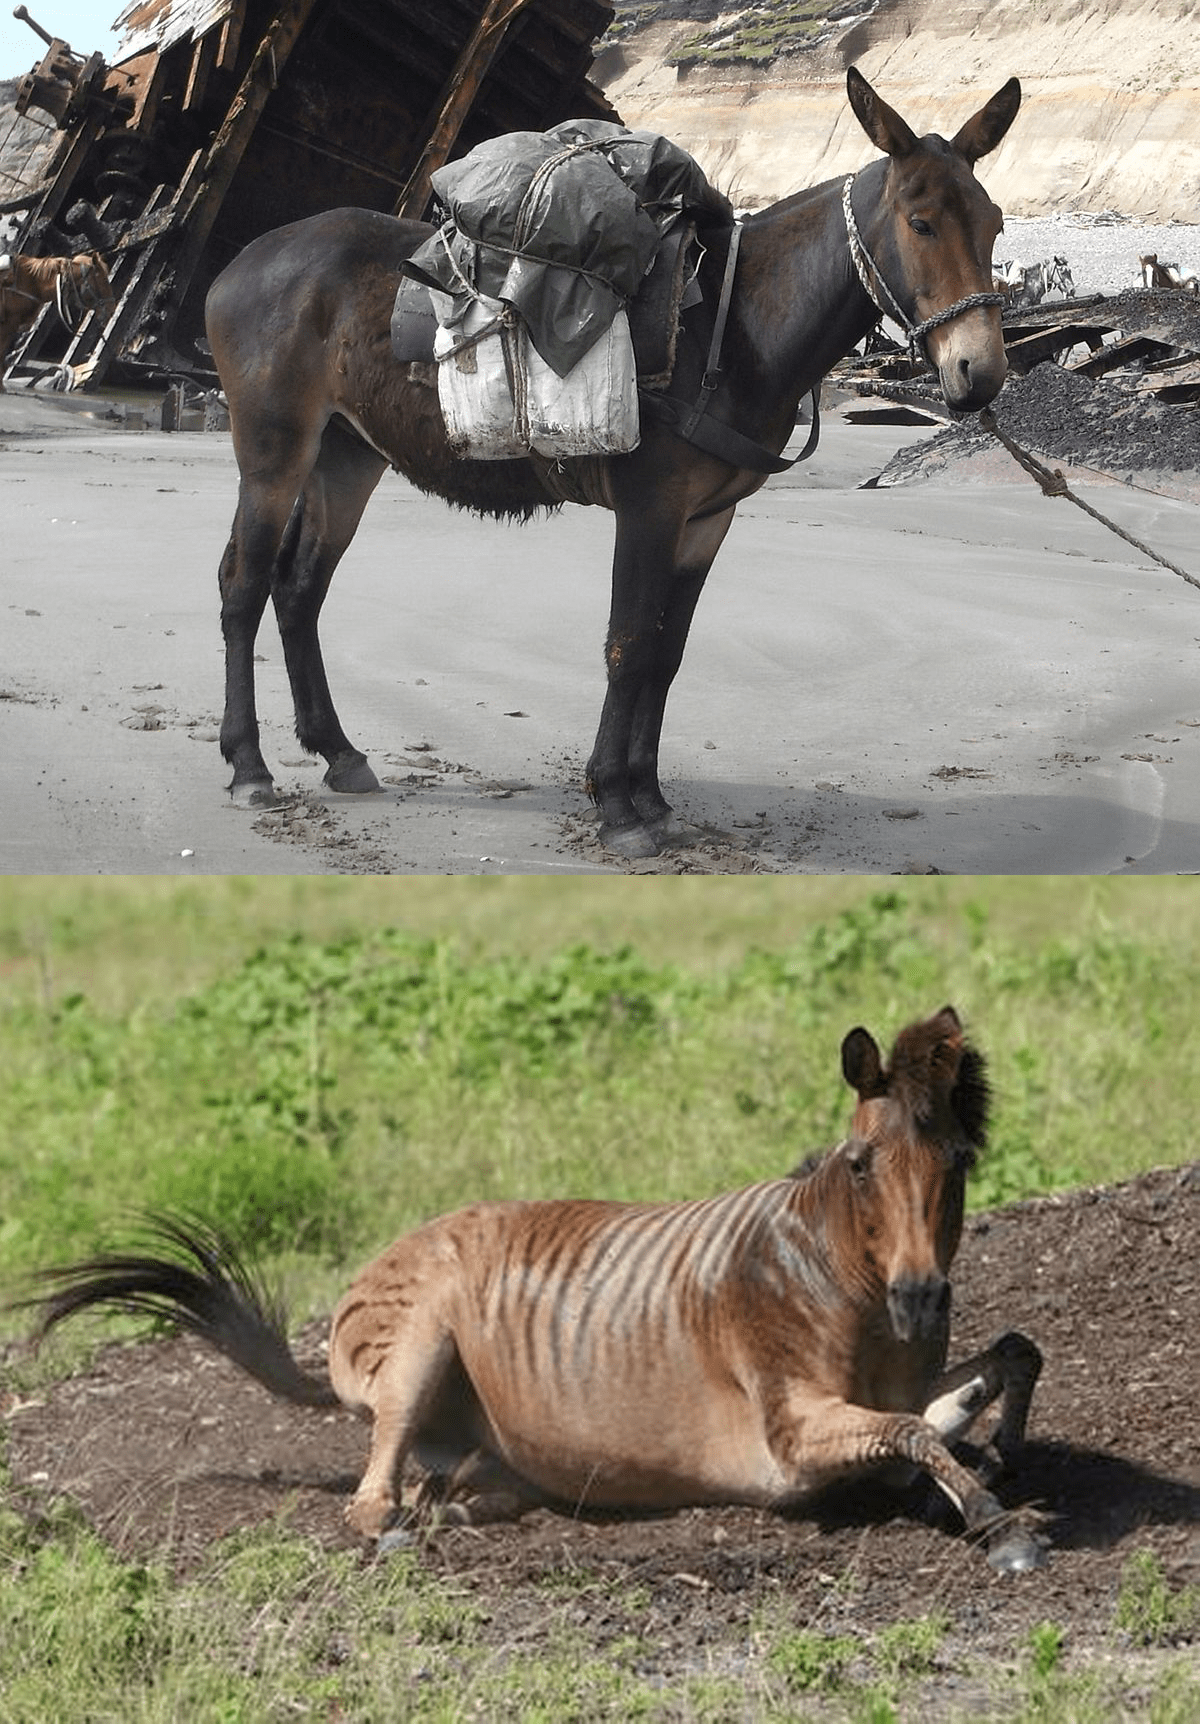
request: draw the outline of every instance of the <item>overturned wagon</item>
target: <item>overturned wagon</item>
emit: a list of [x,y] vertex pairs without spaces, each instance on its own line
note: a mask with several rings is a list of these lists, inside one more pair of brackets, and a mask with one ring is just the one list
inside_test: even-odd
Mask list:
[[612,108],[588,78],[595,44],[613,16],[607,0],[366,0],[135,0],[116,22],[124,42],[115,63],[82,54],[35,23],[47,52],[16,89],[17,112],[49,114],[55,129],[52,143],[24,184],[9,183],[0,210],[18,221],[7,249],[37,256],[102,251],[116,295],[112,309],[93,312],[68,336],[53,314],[43,315],[9,367],[29,379],[49,364],[65,368],[74,387],[93,386],[109,376],[211,375],[203,334],[203,299],[214,277],[250,240],[285,223],[345,204],[404,216],[424,213],[431,170],[498,132],[549,127],[567,118],[613,118]]

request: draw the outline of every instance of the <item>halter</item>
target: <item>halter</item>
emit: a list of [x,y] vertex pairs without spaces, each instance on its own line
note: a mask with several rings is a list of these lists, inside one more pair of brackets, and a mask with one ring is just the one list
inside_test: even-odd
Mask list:
[[857,175],[849,175],[843,183],[842,202],[851,256],[863,287],[881,314],[889,316],[907,332],[909,352],[914,361],[921,359],[932,364],[922,343],[929,332],[966,312],[983,306],[1004,304],[1004,296],[996,291],[971,294],[915,325],[889,289],[880,269],[865,246],[852,211],[851,193]]

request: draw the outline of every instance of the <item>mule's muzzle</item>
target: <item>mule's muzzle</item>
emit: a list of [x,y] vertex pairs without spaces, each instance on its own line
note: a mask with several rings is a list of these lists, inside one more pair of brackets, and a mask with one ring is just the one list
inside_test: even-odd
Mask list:
[[947,406],[958,412],[977,412],[989,405],[1001,389],[1008,372],[1007,356],[1002,336],[984,322],[981,313],[946,327],[925,349],[937,372],[939,385]]
[[935,1274],[924,1277],[901,1275],[889,1284],[887,1292],[887,1309],[894,1334],[902,1342],[924,1339],[934,1335],[945,1321],[949,1311],[951,1292],[950,1283],[945,1276]]

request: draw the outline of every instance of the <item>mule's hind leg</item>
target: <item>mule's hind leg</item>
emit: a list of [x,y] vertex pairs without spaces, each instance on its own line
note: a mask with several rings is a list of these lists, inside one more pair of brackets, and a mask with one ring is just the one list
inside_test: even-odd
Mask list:
[[1001,1399],[1001,1416],[985,1450],[995,1472],[1011,1461],[1023,1442],[1032,1397],[1042,1366],[1042,1356],[1034,1343],[1020,1333],[1008,1332],[986,1350],[946,1372],[934,1386],[932,1397],[923,1415],[948,1444],[964,1434],[986,1408]]
[[353,536],[368,501],[387,466],[385,459],[335,418],[325,428],[318,455],[289,522],[272,575],[271,589],[293,696],[297,737],[306,750],[324,755],[328,765],[324,783],[337,792],[379,791],[380,785],[365,756],[347,740],[332,702],[318,637],[319,614],[336,567]]
[[309,424],[303,412],[270,418],[253,391],[248,405],[239,405],[234,421],[234,445],[242,475],[231,535],[220,565],[219,583],[226,664],[225,706],[220,736],[221,755],[234,767],[229,789],[235,801],[245,806],[275,799],[274,781],[261,752],[255,698],[254,645],[271,587],[272,573],[295,502],[320,447],[320,427]]

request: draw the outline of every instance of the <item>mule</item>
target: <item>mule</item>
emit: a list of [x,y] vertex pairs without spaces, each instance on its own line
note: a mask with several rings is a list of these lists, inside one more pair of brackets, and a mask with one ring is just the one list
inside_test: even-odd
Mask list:
[[[388,327],[401,264],[433,230],[427,225],[351,208],[326,212],[254,240],[216,280],[205,305],[209,340],[229,409],[241,486],[219,578],[227,679],[221,742],[235,802],[255,806],[276,796],[259,741],[253,669],[255,636],[270,596],[281,633],[299,742],[327,761],[326,785],[344,793],[380,789],[365,756],[347,739],[332,703],[318,638],[319,609],[371,494],[389,465],[423,489],[481,513],[523,519],[566,500],[605,506],[616,515],[611,605],[605,652],[607,690],[585,781],[600,814],[600,838],[617,854],[645,857],[687,837],[659,786],[658,758],[665,706],[705,579],[741,500],[761,487],[793,431],[801,398],[888,313],[903,322],[935,370],[948,405],[963,411],[983,408],[998,392],[1007,370],[998,297],[991,288],[991,253],[1003,218],[972,172],[975,162],[997,146],[1017,115],[1021,87],[1013,78],[947,141],[935,134],[920,139],[852,67],[846,80],[850,107],[882,156],[855,176],[797,193],[738,223],[703,232],[702,305],[685,314],[676,349],[672,396],[705,403],[704,426],[740,434],[735,452],[713,453],[686,440],[644,400],[641,445],[630,454],[553,462],[534,457],[486,463],[455,457],[445,436],[432,366],[393,362]],[[734,233],[741,241],[719,359],[709,348]]]
[[300,1369],[289,1348],[283,1318],[226,1241],[206,1226],[164,1217],[155,1224],[161,1255],[114,1255],[47,1272],[39,1336],[77,1311],[97,1305],[169,1316],[196,1332],[278,1395],[315,1407],[340,1403],[373,1420],[370,1459],[346,1516],[360,1535],[379,1538],[396,1515],[401,1467],[411,1454],[428,1474],[419,1502],[473,1523],[516,1516],[531,1506],[656,1510],[726,1502],[783,1508],[828,1484],[890,1462],[925,1471],[956,1506],[999,1570],[1036,1567],[1042,1548],[947,1447],[997,1398],[1002,1406],[989,1453],[1003,1462],[1018,1453],[1041,1360],[1034,1344],[1014,1332],[949,1373],[950,1269],[963,1225],[965,1178],[986,1136],[988,1092],[983,1062],[949,1007],[901,1032],[886,1064],[872,1035],[858,1027],[842,1043],[842,1071],[858,1097],[848,1138],[806,1171],[705,1200],[661,1204],[596,1201],[481,1202],[433,1220],[402,1237],[362,1271],[334,1312],[327,1382]]
[[6,359],[20,334],[30,326],[43,306],[54,301],[65,326],[75,328],[87,311],[112,304],[114,298],[106,266],[98,251],[68,257],[32,257],[18,254],[0,259],[0,393],[4,387],[2,373]]

